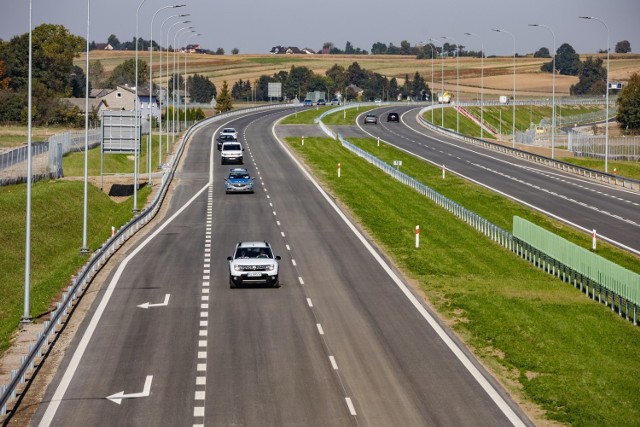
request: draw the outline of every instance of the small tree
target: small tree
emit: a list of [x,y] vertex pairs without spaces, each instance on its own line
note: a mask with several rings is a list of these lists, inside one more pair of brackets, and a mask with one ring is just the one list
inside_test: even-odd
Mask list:
[[[577,76],[580,70],[581,62],[578,55],[575,51],[572,46],[567,43],[563,43],[557,50],[556,55],[556,69],[559,74]],[[553,68],[553,61],[543,64],[540,71],[552,72]]]
[[550,54],[549,49],[545,47],[541,47],[541,48],[533,54],[534,58],[550,58]]
[[583,95],[588,94],[595,95],[604,94],[606,85],[606,69],[604,68],[602,59],[598,58],[594,60],[592,57],[588,57],[582,64],[579,75],[579,82],[576,84],[571,86],[570,91],[572,95]]
[[217,90],[214,83],[204,76],[203,75],[195,74],[192,78],[190,75],[187,79],[187,87],[193,101],[197,103],[208,103],[217,96]]
[[231,52],[234,56],[235,55],[239,54],[239,49],[237,48],[233,48]]
[[626,40],[625,40],[618,42],[615,47],[615,53],[630,53],[631,49],[630,42]]
[[223,55],[225,54],[225,50],[221,47],[218,47],[215,52],[216,55]]
[[228,85],[226,80],[225,80],[218,96],[216,99],[217,104],[215,109],[216,113],[220,113],[230,111],[233,107],[232,100]]
[[636,133],[640,133],[640,76],[637,72],[631,75],[630,79],[620,92],[616,101],[618,106],[617,120],[621,129]]

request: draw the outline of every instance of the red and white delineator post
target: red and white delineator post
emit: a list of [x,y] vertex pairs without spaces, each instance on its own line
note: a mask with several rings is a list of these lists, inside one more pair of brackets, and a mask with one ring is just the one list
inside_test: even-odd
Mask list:
[[342,164],[338,163],[337,175],[339,179],[341,175],[341,165]]
[[596,251],[596,248],[597,234],[595,229],[593,229],[592,234],[592,250]]
[[418,248],[419,248],[419,225],[416,225],[415,232],[415,247]]

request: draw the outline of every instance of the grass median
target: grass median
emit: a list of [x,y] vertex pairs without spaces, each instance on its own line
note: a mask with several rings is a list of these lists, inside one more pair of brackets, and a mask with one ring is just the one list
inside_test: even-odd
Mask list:
[[[344,203],[367,231],[406,274],[417,283],[433,306],[514,395],[543,409],[544,417],[532,415],[539,424],[546,419],[576,425],[629,425],[640,419],[640,387],[637,381],[640,370],[640,330],[602,305],[595,303],[573,288],[541,272],[483,236],[425,198],[344,149],[339,142],[324,138],[307,138],[303,147],[295,137],[287,141],[331,192]],[[381,157],[403,160],[402,170],[409,173],[422,171],[423,175],[415,177],[430,186],[429,181],[440,181],[439,191],[484,216],[483,210],[493,213],[485,216],[502,226],[510,223],[510,201],[451,176],[442,181],[440,168],[403,157],[401,153],[383,144],[376,153],[377,142],[361,140],[360,144]],[[416,224],[421,227],[421,246],[415,249],[414,232]],[[337,177],[336,166],[341,163],[341,178]],[[637,267],[637,258],[627,260]]]

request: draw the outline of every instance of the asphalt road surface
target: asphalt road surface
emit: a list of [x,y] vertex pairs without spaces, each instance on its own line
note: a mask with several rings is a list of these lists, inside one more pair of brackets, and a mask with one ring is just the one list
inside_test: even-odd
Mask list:
[[[110,425],[303,426],[480,426],[533,425],[502,389],[432,315],[390,266],[285,150],[272,133],[272,124],[284,111],[255,113],[224,123],[213,124],[196,133],[188,147],[167,216],[115,267],[71,346],[34,419],[32,425],[77,426]],[[279,288],[254,287],[230,289],[227,258],[238,240],[268,240],[281,258]],[[235,126],[245,147],[245,165],[256,180],[256,194],[225,194],[222,181],[231,166],[222,166],[212,137],[221,126]]]
[[[445,165],[446,169],[578,228],[589,234],[595,229],[599,237],[640,256],[640,193],[609,185],[504,154],[455,140],[432,131],[419,124],[416,117],[420,109],[413,107],[392,107],[376,110],[381,118],[378,125],[363,125],[360,118],[359,132],[371,135],[409,152],[439,166]],[[392,110],[401,113],[401,123],[386,123],[386,113]]]

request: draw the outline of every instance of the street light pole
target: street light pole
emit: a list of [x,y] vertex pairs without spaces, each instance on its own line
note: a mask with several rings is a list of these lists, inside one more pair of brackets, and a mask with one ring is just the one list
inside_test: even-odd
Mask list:
[[[153,56],[153,52],[154,48],[153,43],[153,25],[156,15],[163,10],[171,8],[178,8],[187,6],[183,4],[181,5],[171,5],[162,7],[155,12],[151,20],[150,35],[150,46],[149,69],[149,121],[150,127],[147,146],[147,153],[148,179],[149,185],[152,185],[152,176],[151,172],[152,156],[152,149],[153,111],[152,107],[153,91],[153,74],[152,70]],[[160,58],[162,58],[162,54],[160,52]],[[161,136],[161,127],[159,130]],[[160,119],[160,127],[161,125],[161,117]],[[161,108],[160,110],[160,117],[161,115]]]
[[548,26],[540,24],[530,24],[528,26],[545,28],[551,32],[553,39],[553,44],[552,77],[552,129],[551,152],[551,158],[554,159],[555,140],[556,122],[556,114],[555,91],[555,85],[556,63],[556,40],[555,33]]
[[[449,39],[453,40],[456,45],[456,132],[460,133],[459,132],[459,111],[458,107],[459,97],[458,99],[459,93],[459,54],[460,46],[456,39],[452,37],[448,37]],[[443,39],[447,39],[447,37],[442,36]]]
[[[185,87],[185,95],[184,108],[185,112],[184,123],[184,127],[186,130],[187,124],[187,71],[187,54],[186,49],[185,47],[184,60],[184,67],[185,71],[184,75]],[[195,33],[191,35],[184,41],[186,45],[187,41],[193,37],[203,35],[199,33]]]
[[86,64],[85,87],[85,135],[84,158],[84,179],[83,202],[83,222],[82,245],[80,253],[85,254],[89,252],[87,241],[88,206],[88,135],[89,95],[89,51],[90,29],[90,0],[87,0],[87,26],[86,49]]
[[[186,24],[192,21],[187,20],[185,21],[179,21],[172,24],[169,28],[167,32],[166,45],[167,46],[166,51],[167,76],[166,87],[167,104],[169,104],[169,76],[168,72],[169,66],[169,37],[172,29],[175,25],[182,24]],[[174,99],[171,100],[172,112],[172,144],[175,140],[173,133],[175,132],[175,124],[173,118],[173,110],[175,110],[175,106]],[[169,144],[168,129],[169,127],[167,123],[167,140],[165,146],[167,155],[169,152]],[[172,71],[172,80],[175,80],[175,62]],[[167,108],[167,119],[169,114],[168,107]],[[175,46],[171,47],[175,50]],[[172,99],[174,95],[172,91]]]
[[138,24],[138,17],[140,9],[146,0],[142,0],[136,10],[135,21],[136,19],[135,34],[135,49],[136,53],[135,58],[135,92],[134,111],[136,127],[135,125],[136,132],[134,140],[135,140],[134,155],[134,191],[133,212],[138,212],[137,205],[138,170],[138,150],[140,142],[140,123],[138,117],[139,106],[138,89],[138,43],[139,39]]
[[[444,42],[442,42],[441,51],[441,88],[442,98],[444,102],[444,50],[443,45],[444,47]],[[441,108],[441,125],[444,129],[444,109],[442,105]],[[437,41],[434,39],[428,39],[434,42]]]
[[595,20],[601,23],[605,27],[607,34],[607,44],[606,48],[607,52],[607,63],[606,86],[606,110],[605,133],[605,173],[608,173],[609,142],[609,85],[610,63],[609,61],[610,57],[610,34],[609,29],[605,22],[598,18],[594,17],[584,16],[580,16],[581,19]]
[[506,30],[500,29],[493,29],[493,31],[509,34],[513,40],[513,94],[512,99],[513,97],[512,108],[512,147],[516,148],[515,147],[515,112],[516,90],[516,45],[515,36],[510,32]]
[[433,107],[434,103],[433,99],[434,81],[434,69],[435,49],[435,45],[432,43],[427,43],[430,45],[432,54],[431,61],[431,97],[431,105],[432,121],[431,119],[432,125],[434,122],[434,109]]
[[28,130],[27,159],[27,196],[26,200],[25,259],[24,296],[23,315],[21,319],[21,323],[31,323],[32,319],[30,313],[30,277],[31,255],[31,201],[32,179],[32,1],[29,0],[29,9],[28,64]]
[[[185,30],[192,30],[189,32],[196,32],[192,29],[195,27],[191,26],[192,27],[184,27],[180,29],[175,33],[174,38],[174,51],[173,64],[174,74],[175,76],[176,64],[176,48],[177,38],[180,33]],[[176,98],[176,89],[175,91],[176,83],[174,77],[174,106],[177,98],[177,108],[174,107],[173,116],[173,121],[175,124],[176,118],[176,108],[179,113],[180,101],[179,93]],[[178,120],[176,128],[179,133],[180,129],[180,119],[178,114]],[[179,81],[178,77],[177,89],[178,93],[180,89]],[[173,143],[175,143],[175,128],[174,130],[173,139]],[[178,72],[177,76],[179,77],[179,68]],[[177,66],[179,67],[179,61]]]
[[484,84],[483,79],[484,81],[484,51],[483,42],[482,38],[478,35],[474,33],[465,33],[465,35],[474,36],[480,39],[481,45],[481,95],[480,93],[481,99],[481,124],[480,128],[481,132],[481,140],[483,137],[484,124],[483,115],[483,100]]
[[[159,123],[160,132],[159,147],[159,154],[158,152],[159,160],[158,164],[160,168],[162,165],[162,97],[162,88],[160,91],[160,104],[159,108],[160,112]],[[169,20],[178,17],[182,17],[189,16],[189,14],[177,14],[171,16],[167,18],[162,22],[160,31],[161,35],[160,37],[162,41],[162,29],[164,28],[164,24]],[[163,64],[162,60],[163,56],[160,50],[160,86],[162,85],[163,71]],[[167,39],[167,46],[165,47],[167,54],[167,76],[168,74],[168,36]],[[167,140],[167,146],[168,144],[168,125],[165,131],[165,136]],[[167,104],[168,102],[168,84],[167,86],[167,90],[164,94],[167,98]],[[167,79],[168,82],[168,76]]]

